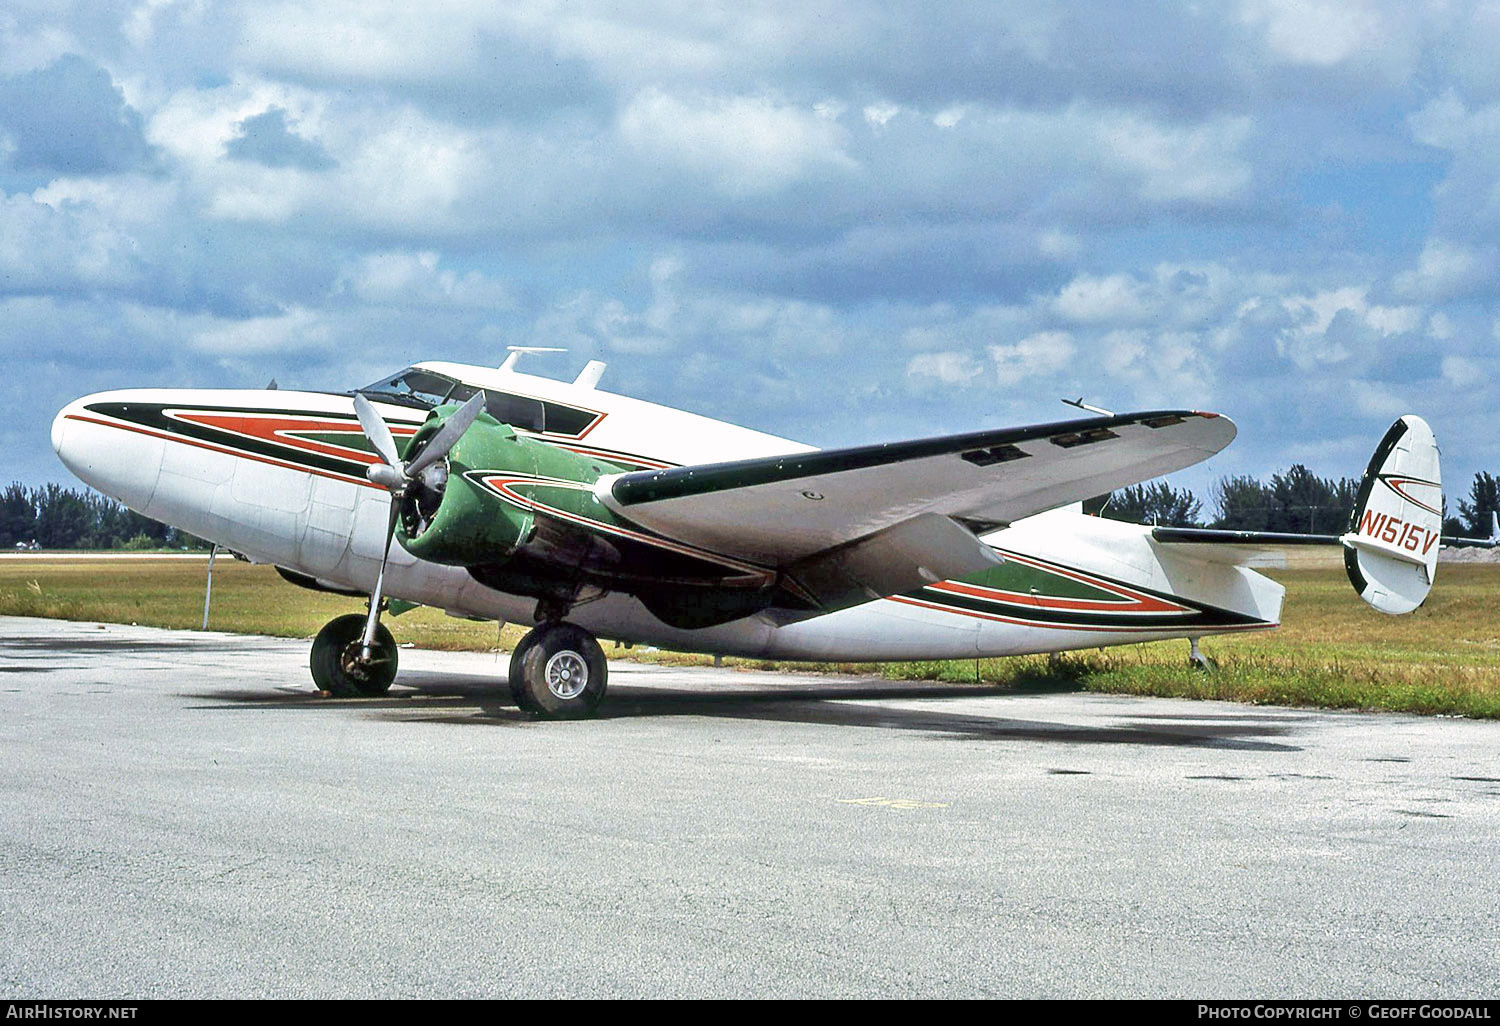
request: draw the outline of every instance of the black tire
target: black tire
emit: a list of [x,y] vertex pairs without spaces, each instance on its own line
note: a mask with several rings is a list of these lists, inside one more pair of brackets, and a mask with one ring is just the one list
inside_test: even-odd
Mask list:
[[520,710],[528,712],[540,712],[523,681],[523,661],[526,653],[536,642],[547,625],[538,625],[522,637],[513,650],[509,664],[508,681],[513,699]]
[[372,648],[372,659],[367,663],[360,658],[366,615],[348,614],[329,621],[314,639],[310,657],[310,667],[313,679],[319,689],[337,697],[376,697],[386,694],[395,678],[398,664],[398,650],[392,636],[383,624],[378,624]]
[[546,718],[567,719],[587,717],[594,714],[606,691],[608,670],[604,652],[590,633],[573,624],[557,623],[539,626],[518,647],[519,665],[512,679],[512,690],[521,706]]

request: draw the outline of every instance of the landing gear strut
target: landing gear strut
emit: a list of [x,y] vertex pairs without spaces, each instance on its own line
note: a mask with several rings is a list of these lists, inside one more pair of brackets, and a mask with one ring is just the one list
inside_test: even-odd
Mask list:
[[1219,669],[1216,661],[1202,652],[1199,647],[1199,638],[1190,638],[1190,665],[1196,669],[1208,672],[1215,672]]
[[311,649],[310,666],[313,678],[318,687],[336,697],[373,697],[385,694],[397,675],[398,651],[392,635],[384,626],[377,624],[368,659],[365,655],[363,639],[368,617],[360,614],[348,614],[331,620],[316,636]]
[[607,683],[607,663],[601,647],[589,632],[574,624],[563,622],[548,622],[539,625],[527,634],[513,651],[510,664],[509,681],[513,697],[520,708],[548,718],[579,718],[593,715],[603,697]]

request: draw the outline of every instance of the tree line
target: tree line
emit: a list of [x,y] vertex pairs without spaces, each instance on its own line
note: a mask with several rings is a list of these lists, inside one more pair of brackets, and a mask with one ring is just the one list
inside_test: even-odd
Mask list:
[[[1219,479],[1213,487],[1214,516],[1205,519],[1202,502],[1189,490],[1175,488],[1163,481],[1145,482],[1085,502],[1085,512],[1131,523],[1312,534],[1342,534],[1347,528],[1357,495],[1359,478],[1319,478],[1299,464],[1264,481],[1244,475]],[[31,489],[15,481],[0,494],[0,548],[100,549],[207,548],[208,542],[130,510],[119,502],[90,491],[69,489],[53,483]],[[1459,500],[1457,516],[1444,516],[1443,534],[1451,536],[1489,537],[1492,513],[1500,510],[1500,479],[1482,471],[1474,476],[1468,496]]]
[[[1320,478],[1299,463],[1265,481],[1245,475],[1222,478],[1213,486],[1214,515],[1204,518],[1202,502],[1186,489],[1176,489],[1162,481],[1134,485],[1086,503],[1084,511],[1127,522],[1171,526],[1310,534],[1340,534],[1347,531],[1361,480],[1357,478]],[[1486,472],[1478,472],[1471,483],[1468,496],[1459,500],[1457,515],[1448,516],[1446,498],[1444,504],[1443,534],[1456,537],[1489,537],[1492,513],[1500,510],[1500,479]]]
[[97,549],[208,548],[208,542],[135,512],[114,500],[90,491],[69,489],[53,483],[31,489],[15,481],[0,494],[0,548]]

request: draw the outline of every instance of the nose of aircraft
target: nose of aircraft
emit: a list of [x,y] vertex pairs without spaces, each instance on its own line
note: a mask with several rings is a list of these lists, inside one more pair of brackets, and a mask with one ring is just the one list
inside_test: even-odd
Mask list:
[[66,420],[65,416],[72,407],[66,407],[55,416],[51,426],[51,443],[55,451],[66,465],[67,460],[64,456],[64,445],[66,434]]
[[78,470],[70,454],[67,444],[69,421],[80,413],[85,400],[77,400],[64,407],[55,417],[51,426],[51,442],[54,450],[67,468],[77,476]]
[[61,462],[83,482],[139,511],[145,511],[154,492],[162,461],[162,441],[145,433],[131,430],[123,422],[89,408],[132,398],[129,393],[100,393],[78,399],[64,407],[54,418],[51,428],[51,443]]

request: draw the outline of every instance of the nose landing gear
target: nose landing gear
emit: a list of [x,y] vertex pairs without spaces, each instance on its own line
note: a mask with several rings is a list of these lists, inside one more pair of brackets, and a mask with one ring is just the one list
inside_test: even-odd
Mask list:
[[310,667],[313,678],[318,688],[336,697],[375,697],[387,693],[397,673],[398,651],[392,635],[383,625],[377,625],[368,659],[364,654],[363,636],[367,619],[363,614],[348,614],[329,621],[315,638],[311,650]]

